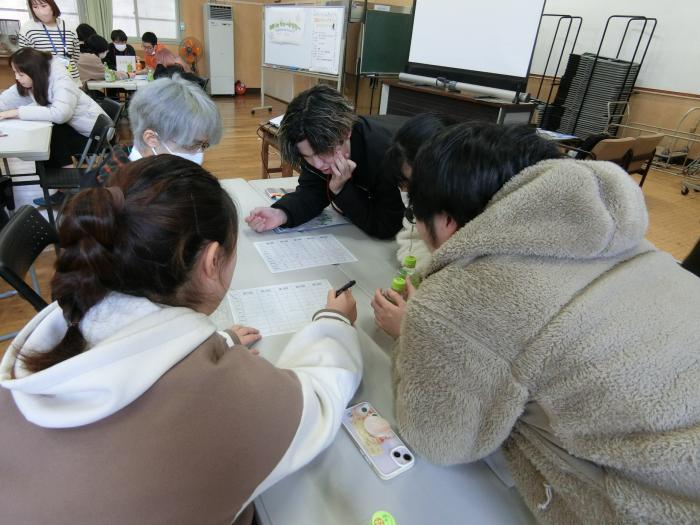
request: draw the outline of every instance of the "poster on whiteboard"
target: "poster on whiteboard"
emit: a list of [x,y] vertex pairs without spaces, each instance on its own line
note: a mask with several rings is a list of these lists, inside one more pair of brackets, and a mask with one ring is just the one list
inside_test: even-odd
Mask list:
[[343,20],[337,16],[341,13],[337,9],[321,8],[315,8],[312,13],[311,65],[310,69],[314,71],[332,74],[338,74],[338,56],[340,52],[340,36]]
[[293,8],[278,8],[270,11],[269,19],[266,19],[266,26],[269,33],[269,41],[276,44],[301,46],[303,43],[306,18],[303,11]]

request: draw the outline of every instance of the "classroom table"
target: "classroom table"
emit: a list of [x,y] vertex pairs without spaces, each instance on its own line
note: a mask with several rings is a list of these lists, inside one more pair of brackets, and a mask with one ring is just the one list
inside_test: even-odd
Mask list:
[[89,90],[112,89],[122,89],[128,91],[134,91],[141,87],[148,84],[148,81],[144,79],[126,79],[124,80],[117,80],[112,82],[92,80],[87,82],[87,86]]
[[[6,161],[7,158],[18,158],[22,160],[35,162],[40,182],[44,174],[44,162],[50,158],[50,146],[53,126],[52,122],[34,121],[25,121],[17,119],[0,120],[0,130],[7,135],[0,138],[0,156],[4,161],[5,167],[9,176],[9,167]],[[23,185],[36,184],[36,181],[17,182],[13,181],[13,185]],[[49,208],[49,219],[52,225],[54,224],[53,209]]]
[[[262,525],[307,525],[313,523],[368,525],[372,514],[380,509],[391,512],[400,525],[423,525],[431,523],[469,524],[497,523],[501,524],[534,523],[534,519],[515,490],[504,485],[484,462],[450,467],[433,466],[418,456],[413,468],[390,481],[382,481],[365,461],[345,431],[341,429],[331,446],[305,467],[286,478],[257,498],[254,502]],[[223,186],[237,202],[240,218],[237,265],[232,284],[232,289],[238,289],[326,278],[335,289],[353,278],[359,282],[353,289],[358,309],[357,326],[364,360],[364,377],[352,403],[368,401],[395,427],[390,370],[390,352],[394,340],[375,326],[370,301],[375,287],[387,285],[399,265],[395,258],[396,242],[371,239],[352,224],[308,232],[277,234],[273,232],[255,233],[242,221],[253,207],[269,205],[263,190],[270,186],[294,187],[295,179],[277,179],[246,182],[242,179],[222,180]],[[270,273],[253,246],[254,242],[287,236],[317,235],[321,233],[333,234],[354,254],[358,262],[274,274]],[[264,337],[257,345],[263,356],[274,362],[292,334]]]

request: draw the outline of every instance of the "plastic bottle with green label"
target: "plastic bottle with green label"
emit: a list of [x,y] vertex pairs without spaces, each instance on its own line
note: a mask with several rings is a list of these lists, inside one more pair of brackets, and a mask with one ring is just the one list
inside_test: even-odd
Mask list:
[[368,525],[398,525],[393,515],[386,511],[379,511],[374,513]]
[[149,68],[147,74],[147,81],[150,82],[154,80],[154,74],[153,70]]
[[109,68],[107,64],[104,64],[104,75],[105,81],[107,81],[109,82],[111,77],[111,73]]
[[415,289],[420,285],[421,279],[420,274],[417,272],[416,267],[417,260],[415,256],[407,255],[403,261],[403,265],[400,271],[399,270],[399,275],[406,279],[410,279]]
[[[393,278],[391,286],[391,290],[397,293],[403,297],[405,297],[406,291],[406,281],[402,276],[397,276]],[[395,304],[391,296],[387,291],[382,294],[391,302]]]
[[128,63],[127,66],[127,73],[132,73],[133,71],[133,65],[130,63]]

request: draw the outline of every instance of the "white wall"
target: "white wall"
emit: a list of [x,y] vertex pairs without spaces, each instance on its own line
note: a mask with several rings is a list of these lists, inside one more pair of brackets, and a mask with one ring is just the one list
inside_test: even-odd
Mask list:
[[[686,93],[700,94],[700,0],[547,0],[544,12],[583,16],[583,23],[575,53],[596,52],[608,17],[612,15],[640,15],[658,18],[658,24],[636,86]],[[556,18],[544,16],[531,70],[532,74],[542,74],[551,42],[555,30]],[[625,22],[612,22],[601,54],[614,57],[625,27]],[[642,24],[636,21],[626,40],[630,44],[637,39]],[[624,49],[619,58],[631,59],[633,49]],[[552,53],[557,55],[550,64],[546,74],[553,74],[558,53]],[[564,72],[567,58],[566,54],[559,74]],[[560,31],[559,40],[563,41],[564,28]],[[555,47],[555,51],[561,49],[561,42]]]

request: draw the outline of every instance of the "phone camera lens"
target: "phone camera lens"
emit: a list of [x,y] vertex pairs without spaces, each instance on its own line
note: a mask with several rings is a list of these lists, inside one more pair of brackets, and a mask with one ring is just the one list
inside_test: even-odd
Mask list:
[[395,456],[393,457],[399,458],[401,456],[400,452],[396,451],[395,450],[393,454]]
[[365,407],[362,407],[361,411],[364,413],[365,413],[369,410]]
[[404,454],[403,457],[403,459],[407,461],[411,461],[412,460],[412,456],[408,454]]

